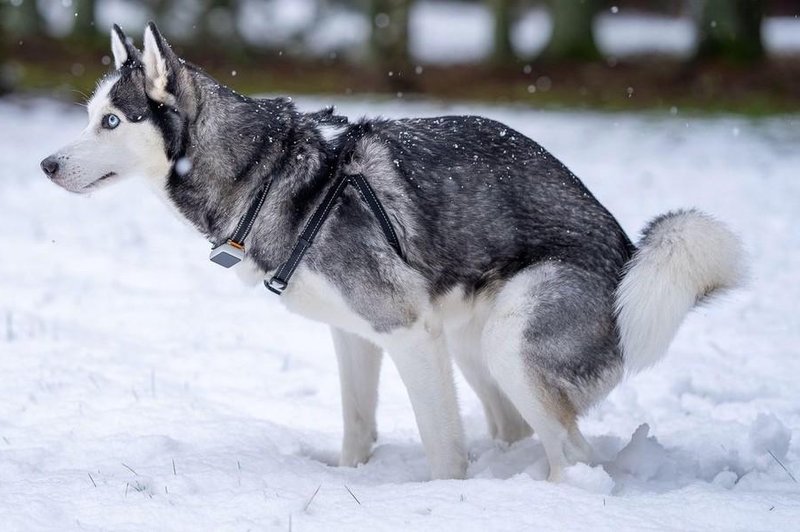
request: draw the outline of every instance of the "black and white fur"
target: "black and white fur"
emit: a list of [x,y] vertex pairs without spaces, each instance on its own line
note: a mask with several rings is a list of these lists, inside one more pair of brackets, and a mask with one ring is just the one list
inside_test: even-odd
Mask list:
[[[236,94],[176,55],[152,23],[145,30],[143,52],[139,52],[116,25],[111,35],[116,69],[102,80],[88,105],[89,125],[78,140],[41,163],[51,179],[72,192],[84,192],[128,175],[144,175],[164,198],[210,240],[222,243],[229,235],[259,189],[274,175],[274,184],[248,238],[244,269],[268,278],[288,256],[294,241],[334,178],[342,173],[362,173],[376,192],[400,238],[402,257],[393,250],[358,191],[350,186],[338,201],[281,299],[290,310],[331,325],[340,369],[345,434],[340,464],[351,466],[367,461],[376,435],[375,412],[382,352],[390,354],[407,388],[434,478],[462,478],[467,464],[451,366],[452,356],[484,404],[491,436],[510,442],[537,432],[550,462],[550,479],[558,480],[565,465],[589,458],[590,448],[577,427],[577,417],[605,396],[627,372],[651,366],[662,357],[684,316],[694,305],[721,290],[735,286],[742,275],[742,253],[735,235],[711,217],[692,210],[663,214],[648,225],[639,244],[633,245],[614,218],[566,167],[535,142],[495,121],[475,116],[449,116],[429,119],[363,120],[346,128],[330,142],[323,139],[319,125],[326,113],[304,114],[287,99],[255,99]],[[117,128],[108,127],[110,113],[120,118]]]

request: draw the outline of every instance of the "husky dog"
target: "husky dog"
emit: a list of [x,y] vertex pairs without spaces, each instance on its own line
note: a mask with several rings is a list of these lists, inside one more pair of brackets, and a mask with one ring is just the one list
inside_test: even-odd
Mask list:
[[711,217],[690,209],[655,217],[634,246],[616,220],[567,168],[537,143],[498,122],[475,116],[363,121],[345,127],[330,141],[319,130],[329,113],[303,114],[287,99],[252,99],[228,89],[195,66],[180,60],[152,22],[145,30],[143,51],[137,50],[116,25],[111,34],[115,70],[101,81],[88,105],[89,125],[77,140],[41,162],[48,178],[71,192],[84,193],[131,175],[144,175],[170,204],[212,242],[225,242],[261,190],[272,183],[246,241],[245,265],[267,279],[287,260],[300,233],[334,183],[341,176],[363,175],[396,234],[399,252],[386,237],[362,189],[347,186],[337,198],[281,299],[290,310],[330,325],[340,370],[344,425],[341,465],[353,466],[368,460],[376,434],[375,412],[382,351],[390,354],[407,388],[434,478],[464,478],[467,464],[450,357],[454,359],[483,403],[491,436],[511,442],[537,432],[550,464],[550,480],[558,480],[565,465],[589,459],[591,449],[578,428],[576,418],[608,394],[626,373],[643,369],[660,360],[686,313],[699,302],[739,283],[743,257],[737,237]]

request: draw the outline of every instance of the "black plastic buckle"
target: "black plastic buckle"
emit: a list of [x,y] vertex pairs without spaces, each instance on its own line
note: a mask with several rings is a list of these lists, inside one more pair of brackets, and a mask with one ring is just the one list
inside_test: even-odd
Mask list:
[[276,294],[280,296],[283,292],[287,286],[288,282],[278,279],[275,275],[269,280],[264,280],[264,284],[267,289]]

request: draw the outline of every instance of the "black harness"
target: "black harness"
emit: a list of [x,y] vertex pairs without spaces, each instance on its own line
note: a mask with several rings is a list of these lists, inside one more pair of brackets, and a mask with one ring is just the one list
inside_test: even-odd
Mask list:
[[[334,204],[349,184],[355,185],[380,225],[388,241],[398,255],[402,257],[402,252],[398,238],[386,212],[369,183],[362,174],[342,174],[335,181],[305,226],[290,254],[289,258],[279,267],[271,279],[264,281],[265,288],[280,296],[286,288],[297,267],[327,218]],[[240,220],[233,234],[226,243],[212,249],[210,259],[216,263],[229,268],[242,260],[245,252],[244,241],[248,235],[263,205],[275,178],[274,174],[268,184],[259,191],[245,214]]]
[[353,184],[358,189],[377,219],[387,239],[397,253],[402,256],[399,241],[387,214],[372,188],[362,174],[343,175],[334,182],[323,200],[307,223],[292,251],[288,260],[284,262],[269,281],[264,281],[265,286],[274,293],[280,295],[286,288],[291,277],[325,221],[333,206],[348,184]]

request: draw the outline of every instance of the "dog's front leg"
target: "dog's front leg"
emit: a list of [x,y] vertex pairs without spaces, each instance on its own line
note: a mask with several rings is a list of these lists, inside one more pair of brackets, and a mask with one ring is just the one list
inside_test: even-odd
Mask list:
[[409,343],[394,343],[388,351],[391,356],[407,389],[416,418],[422,441],[426,451],[433,479],[465,478],[467,463],[463,440],[463,432],[456,395],[451,362],[441,339],[430,338],[425,341]]
[[340,465],[353,467],[368,460],[372,445],[377,437],[375,415],[376,411],[379,376],[382,357],[382,350],[374,344],[360,337],[332,327],[332,334],[339,368],[344,428],[344,433]]

